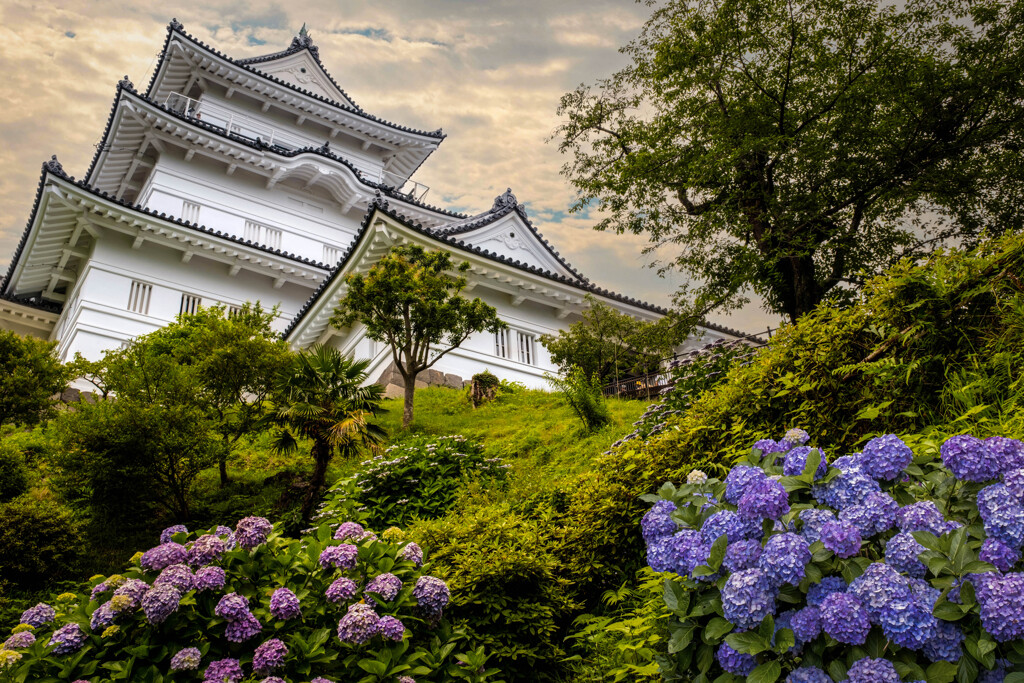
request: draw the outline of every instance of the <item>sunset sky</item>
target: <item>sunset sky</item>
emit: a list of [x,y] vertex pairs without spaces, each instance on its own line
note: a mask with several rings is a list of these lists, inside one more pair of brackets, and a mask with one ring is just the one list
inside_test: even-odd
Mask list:
[[[642,252],[644,239],[593,232],[594,216],[567,213],[575,193],[558,171],[564,161],[551,137],[559,121],[555,111],[560,96],[582,82],[593,82],[625,64],[618,49],[637,34],[648,13],[648,7],[623,0],[513,1],[435,0],[327,0],[285,3],[256,0],[211,0],[202,3],[85,1],[44,3],[6,0],[0,5],[0,160],[5,171],[0,179],[0,273],[5,271],[29,214],[42,162],[55,153],[69,174],[83,176],[105,123],[118,81],[126,73],[141,90],[149,80],[169,22],[175,16],[190,33],[232,57],[248,57],[283,50],[305,22],[330,73],[364,110],[400,124],[430,130],[442,127],[449,136],[413,178],[431,187],[427,202],[474,214],[485,210],[507,186],[526,204],[532,221],[567,259],[598,285],[664,305],[683,278],[659,278]],[[775,320],[755,306],[727,317],[712,316],[712,321],[748,331],[761,331]]]

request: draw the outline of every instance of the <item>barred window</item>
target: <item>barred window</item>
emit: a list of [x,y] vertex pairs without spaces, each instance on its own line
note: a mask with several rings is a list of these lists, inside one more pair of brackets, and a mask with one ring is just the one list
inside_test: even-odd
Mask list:
[[184,200],[183,203],[181,216],[184,221],[188,221],[194,223],[198,223],[198,221],[200,210],[200,205],[194,202]]
[[518,332],[519,352],[518,360],[523,363],[528,364],[534,364],[535,360],[535,341],[533,335],[527,334],[522,332]]
[[509,342],[509,330],[503,329],[494,333],[495,347],[495,355],[499,357],[506,358],[510,357],[511,353],[511,350]]
[[277,249],[281,247],[282,232],[278,229],[270,228],[261,224],[251,221],[245,221],[244,238],[258,244]]
[[148,315],[153,285],[133,280],[130,287],[129,298],[127,305],[127,310],[146,315]]
[[201,297],[189,294],[183,293],[181,299],[179,314],[195,314],[201,305],[202,301]]

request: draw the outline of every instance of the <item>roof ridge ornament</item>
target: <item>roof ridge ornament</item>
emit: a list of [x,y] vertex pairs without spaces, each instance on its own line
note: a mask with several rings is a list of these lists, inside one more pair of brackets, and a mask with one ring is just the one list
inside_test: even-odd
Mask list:
[[169,25],[172,30],[184,31],[184,27],[182,23],[177,20],[177,19],[173,17]]
[[520,213],[524,220],[527,215],[525,206],[518,202],[517,198],[512,192],[511,188],[507,188],[504,193],[496,197],[489,213],[496,213],[504,211],[508,209],[513,209]]
[[61,164],[58,160],[56,155],[52,155],[50,160],[43,163],[43,170],[55,174],[55,175],[66,176],[66,174]]
[[314,45],[312,38],[306,27],[306,23],[304,22],[297,36],[293,38],[289,50],[293,50],[297,51],[303,49],[308,49],[315,59],[319,61],[318,47]]
[[118,83],[119,88],[128,90],[133,92],[135,91],[135,87],[133,83],[126,74]]

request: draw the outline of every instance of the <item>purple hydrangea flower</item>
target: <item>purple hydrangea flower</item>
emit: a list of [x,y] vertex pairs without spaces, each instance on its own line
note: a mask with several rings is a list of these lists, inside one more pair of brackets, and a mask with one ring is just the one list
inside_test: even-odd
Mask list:
[[151,571],[159,571],[171,565],[178,564],[184,564],[187,560],[187,551],[184,546],[173,542],[168,542],[147,550],[143,555],[140,561],[140,565],[144,570]]
[[31,631],[22,631],[13,634],[4,641],[1,649],[6,649],[10,650],[30,647],[36,641],[36,637]]
[[247,641],[259,633],[262,629],[261,623],[251,613],[247,613],[239,619],[229,622],[225,630],[225,637],[231,642],[239,643]]
[[909,532],[900,532],[888,540],[885,549],[885,562],[898,571],[905,573],[909,576],[921,578],[926,574],[926,566],[917,558],[926,549],[918,543]]
[[671,519],[671,515],[678,507],[669,500],[659,500],[654,505],[642,518],[641,523],[643,537],[648,544],[656,539],[672,535],[676,532],[678,526],[675,521]]
[[331,567],[343,569],[347,570],[355,568],[357,562],[358,550],[356,546],[349,544],[344,544],[336,546],[329,546],[322,551],[319,557],[319,565],[324,568]]
[[893,434],[889,434],[872,439],[866,444],[858,461],[866,473],[874,479],[890,481],[897,478],[913,459],[913,452],[899,437]]
[[238,683],[244,676],[239,660],[235,659],[227,658],[211,662],[204,673],[204,683]]
[[905,596],[910,591],[906,578],[901,575],[892,567],[884,563],[876,562],[869,565],[862,575],[852,581],[847,591],[854,596],[863,604],[867,611],[872,623],[879,623],[881,610],[892,601]]
[[876,659],[865,657],[854,663],[848,671],[848,683],[901,683],[900,677],[892,663],[884,659]]
[[185,594],[194,587],[194,577],[192,572],[188,565],[182,564],[171,565],[163,569],[158,577],[153,581],[153,586],[169,585],[178,589],[180,593]]
[[839,642],[854,645],[863,645],[871,626],[868,613],[861,601],[849,593],[832,593],[825,597],[820,606],[820,615],[822,627],[825,633]]
[[347,612],[341,619],[338,624],[337,632],[339,640],[346,643],[361,645],[367,642],[378,633],[380,619],[371,606],[363,603],[357,603],[350,606]]
[[1001,471],[1001,465],[997,453],[991,449],[981,440],[969,435],[958,435],[948,439],[940,446],[940,453],[943,463],[958,479],[975,482],[983,482],[997,478]]
[[980,669],[976,683],[1003,683],[1007,674],[1006,667],[1009,663],[1005,660],[997,660],[994,669]]
[[110,586],[105,582],[101,582],[92,588],[90,595],[90,600],[97,601],[98,596],[110,590]]
[[37,603],[36,605],[24,611],[20,617],[20,622],[37,628],[51,622],[55,619],[56,615],[55,609],[44,603]]
[[795,533],[783,533],[769,538],[759,559],[758,565],[766,578],[773,586],[780,586],[785,584],[798,585],[804,577],[806,564],[811,561],[811,554],[807,541]]
[[77,623],[69,623],[56,630],[52,635],[48,644],[55,646],[52,654],[61,655],[72,654],[81,649],[85,642],[87,635]]
[[117,614],[114,610],[109,601],[96,609],[92,614],[90,618],[90,629],[93,631],[101,631],[113,624]]
[[956,623],[937,620],[935,626],[933,634],[924,644],[923,650],[926,657],[932,662],[945,661],[957,663],[963,655],[961,645],[964,640],[964,634]]
[[418,567],[422,565],[423,561],[423,552],[419,545],[414,542],[409,542],[398,551],[398,558],[405,561],[409,561]]
[[817,637],[821,631],[821,620],[820,611],[818,607],[809,606],[797,611],[790,620],[790,627],[794,634],[797,642],[807,643]]
[[1010,492],[1016,499],[1018,503],[1024,504],[1024,468],[1019,468],[1005,472],[1003,479],[1003,483]]
[[1024,592],[1024,573],[1010,573],[1003,576],[993,576],[987,579],[985,590],[977,591],[980,608],[980,614],[983,627],[998,642],[1006,642],[1024,638],[1024,601],[1020,600]]
[[788,499],[788,494],[782,484],[766,477],[756,480],[748,486],[738,504],[738,511],[741,516],[750,519],[766,519],[777,520],[790,510]]
[[364,526],[356,522],[348,521],[339,525],[333,536],[334,540],[347,540],[351,539],[358,540],[362,537],[365,532]]
[[1007,545],[1000,540],[993,538],[988,538],[983,541],[980,555],[980,559],[993,565],[1002,572],[1010,572],[1016,564],[1021,558],[1021,553],[1017,550]]
[[384,601],[391,601],[397,596],[401,589],[402,585],[401,579],[391,573],[382,573],[370,581],[365,588],[363,592],[379,595]]
[[788,450],[789,445],[783,441],[777,441],[770,439],[761,439],[753,444],[752,448],[760,451],[763,457],[775,453],[782,453]]
[[900,646],[912,649],[920,649],[934,636],[937,620],[932,614],[932,604],[908,591],[907,593],[896,597],[887,603],[880,611],[879,621],[886,638]]
[[207,534],[198,538],[188,550],[188,564],[198,567],[212,564],[222,556],[226,550],[226,545],[224,540],[217,535]]
[[301,617],[301,610],[299,601],[294,592],[285,587],[277,589],[272,595],[270,601],[270,611],[273,617],[280,620],[286,620]]
[[181,594],[177,588],[171,585],[152,586],[143,597],[141,601],[141,606],[149,622],[153,624],[159,624],[166,620],[169,616],[177,610],[181,599]]
[[254,652],[252,665],[254,672],[261,673],[267,673],[282,667],[289,652],[287,647],[280,639],[272,638],[261,644]]
[[215,608],[215,614],[220,617],[230,622],[240,620],[251,614],[249,607],[248,600],[244,597],[236,593],[231,593],[221,597]]
[[285,679],[275,676],[269,676],[261,679],[259,683],[287,683]]
[[722,566],[729,574],[759,566],[758,562],[762,552],[762,546],[758,540],[749,539],[737,541],[728,545],[723,561]]
[[[798,476],[802,475],[806,466],[809,454],[813,450],[817,450],[805,446],[801,446],[791,450],[786,454],[783,466],[783,473],[787,476]],[[819,463],[814,473],[814,480],[824,476],[828,469],[828,465],[824,457],[819,449]]]
[[390,616],[383,616],[378,623],[378,633],[388,639],[398,642],[403,639],[405,628],[404,624],[397,618]]
[[710,546],[704,543],[699,532],[692,529],[683,529],[675,534],[666,542],[670,557],[671,569],[681,575],[691,576],[697,567],[706,564],[710,555]]
[[812,494],[819,503],[840,510],[852,505],[858,505],[863,504],[868,496],[881,490],[877,481],[860,469],[855,467],[850,467],[849,471],[845,471],[827,483],[815,485],[812,489]]
[[725,480],[726,486],[725,498],[729,503],[738,504],[740,500],[751,484],[756,481],[765,480],[767,477],[762,469],[745,465],[737,465],[730,471]]
[[356,593],[358,589],[358,585],[353,580],[343,577],[336,580],[326,589],[325,594],[326,598],[331,602],[336,604],[351,599]]
[[[335,683],[333,680],[322,677],[317,677],[311,680],[310,683]],[[409,677],[399,677],[398,683],[408,683],[402,680],[404,678],[408,678],[411,683],[415,683],[415,681]]]
[[[887,493],[879,491],[869,494],[865,499],[863,506],[870,514],[873,520],[873,526],[868,536],[888,531],[896,525],[897,515],[900,508],[899,504]],[[862,536],[865,535],[862,530]]]
[[924,579],[916,578],[907,578],[907,586],[912,594],[929,606],[929,610],[937,602],[941,594],[941,590],[934,587]]
[[831,551],[841,558],[853,557],[859,553],[862,541],[859,529],[855,526],[845,521],[826,523],[821,530],[821,540],[825,548]]
[[726,620],[734,624],[738,630],[746,630],[756,627],[764,618],[775,611],[775,591],[761,569],[755,568],[734,573],[729,577],[721,591],[723,611]]
[[412,594],[416,600],[419,607],[429,615],[435,616],[440,614],[442,610],[448,603],[451,596],[447,584],[442,580],[432,576],[421,576],[417,581]]
[[186,526],[180,524],[176,525],[173,525],[163,530],[160,536],[160,543],[164,544],[172,541],[173,534],[182,533],[188,533],[188,530]]
[[654,571],[661,572],[672,570],[672,554],[670,545],[671,537],[656,539],[648,544],[647,551],[648,564]]
[[808,606],[819,606],[826,596],[833,593],[844,593],[847,589],[847,585],[841,577],[829,576],[822,579],[820,583],[812,585],[808,590],[806,598]]
[[172,658],[170,664],[171,669],[175,671],[188,671],[197,670],[201,662],[201,654],[198,648],[192,647],[188,647],[177,652]]
[[272,529],[272,525],[270,521],[262,517],[251,516],[242,519],[236,524],[235,537],[236,541],[240,547],[246,550],[251,550],[255,548],[266,541],[268,536]]
[[800,512],[797,518],[802,522],[802,527],[800,533],[809,544],[820,540],[820,535],[821,529],[825,523],[836,521],[836,517],[831,511],[818,509],[807,509]]
[[940,536],[951,530],[948,523],[933,501],[923,501],[901,508],[897,514],[897,525],[901,531],[907,532],[920,531],[927,531],[935,535]]
[[225,586],[226,580],[226,576],[223,568],[212,566],[207,566],[196,571],[195,576],[194,586],[197,592],[209,590],[220,590]]
[[832,679],[822,670],[816,667],[806,666],[793,670],[785,680],[785,683],[832,683]]
[[986,533],[989,537],[999,539],[1009,546],[1016,548],[1024,547],[1024,506],[1019,503],[1011,491],[1003,484],[995,484],[982,489],[977,496],[978,509],[983,521]]
[[751,655],[737,652],[726,643],[723,642],[719,647],[716,653],[716,658],[723,670],[728,673],[741,676],[748,676],[757,665],[755,658]]
[[123,596],[128,597],[131,602],[130,609],[135,610],[141,603],[142,599],[151,587],[148,583],[137,579],[127,579],[123,584],[114,591],[113,597],[118,597]]
[[1001,464],[1001,468],[1003,472],[1024,468],[1024,443],[1019,440],[998,436],[995,436],[985,439],[985,444],[988,449],[996,455],[996,457]]
[[836,459],[831,463],[831,467],[838,469],[846,474],[854,471],[859,471],[864,474],[866,474],[860,462],[861,453],[842,456]]
[[847,507],[840,512],[838,518],[840,522],[855,527],[862,539],[874,535],[875,529],[876,516],[874,511],[866,504],[862,505],[852,505]]

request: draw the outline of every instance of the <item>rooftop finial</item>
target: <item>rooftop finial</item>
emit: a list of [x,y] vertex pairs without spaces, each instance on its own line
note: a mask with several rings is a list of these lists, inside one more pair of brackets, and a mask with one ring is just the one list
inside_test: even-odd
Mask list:
[[120,88],[129,90],[130,91],[134,91],[135,89],[134,85],[127,75],[125,75],[118,84]]
[[56,155],[52,155],[50,161],[44,162],[43,167],[48,172],[58,175],[65,175],[65,173],[62,166],[58,160]]
[[183,24],[176,19],[177,18],[172,18],[170,24],[170,28],[174,30],[180,31],[184,30]]
[[307,29],[306,27],[306,23],[304,22],[298,34],[301,37],[307,37],[308,35]]
[[318,53],[318,49],[314,44],[311,36],[304,22],[297,36],[293,38],[290,49],[297,50],[305,48],[309,50],[316,59],[319,59]]
[[496,197],[492,206],[491,212],[497,212],[509,208],[514,208],[518,206],[518,202],[514,194],[512,193],[511,188],[508,188],[503,194]]

